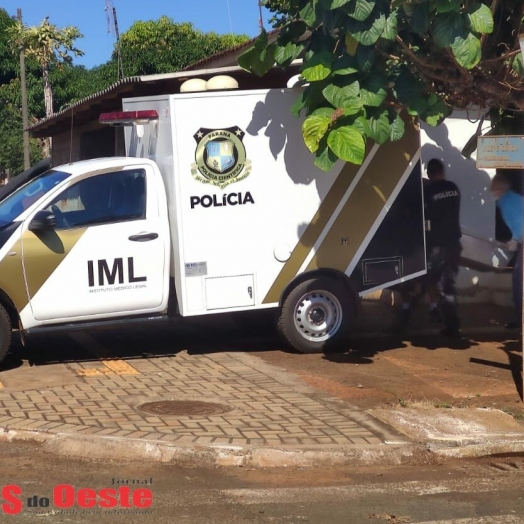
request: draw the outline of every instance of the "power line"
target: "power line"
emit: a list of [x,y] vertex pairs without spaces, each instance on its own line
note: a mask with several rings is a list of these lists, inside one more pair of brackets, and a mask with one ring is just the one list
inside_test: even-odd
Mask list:
[[233,33],[232,21],[231,16],[229,0],[226,0],[227,4],[228,13],[230,28],[230,33]]

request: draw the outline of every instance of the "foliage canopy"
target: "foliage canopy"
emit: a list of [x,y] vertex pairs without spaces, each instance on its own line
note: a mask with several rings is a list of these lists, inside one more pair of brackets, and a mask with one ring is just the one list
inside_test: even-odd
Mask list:
[[[158,20],[138,21],[133,24],[130,29],[121,35],[120,46],[124,72],[126,76],[142,75],[174,72],[209,56],[245,42],[249,39],[246,35],[204,33],[194,28],[192,23],[176,23],[167,16],[162,16]],[[112,59],[116,61],[116,49]]]
[[[3,141],[0,147],[0,173],[7,171],[13,175],[23,170],[21,102],[19,52],[21,41],[26,51],[26,77],[29,119],[31,124],[51,113],[65,109],[72,104],[115,83],[119,79],[118,52],[117,46],[107,62],[90,69],[74,64],[74,57],[82,55],[82,51],[75,46],[75,41],[82,36],[76,27],[58,28],[45,19],[39,26],[27,27],[12,18],[4,9],[0,8],[0,129]],[[246,35],[206,33],[201,32],[188,23],[176,23],[167,17],[162,17],[156,21],[135,22],[128,31],[121,33],[120,50],[125,76],[130,76],[174,72],[211,55],[242,43],[249,39]],[[37,140],[31,140],[31,159],[37,161],[42,144]]]
[[307,84],[294,107],[295,114],[305,111],[307,116],[303,125],[304,140],[310,151],[315,154],[317,167],[328,170],[338,158],[358,164],[363,161],[367,138],[379,143],[402,138],[405,124],[398,113],[403,109],[432,126],[440,124],[454,109],[493,108],[492,117],[503,115],[508,111],[524,110],[523,62],[521,57],[518,36],[523,17],[524,0],[265,0],[265,4],[275,15],[273,22],[280,30],[277,41],[269,45],[266,33],[262,33],[253,47],[240,58],[240,66],[261,76],[276,64],[285,67],[299,57],[303,58],[301,77]]

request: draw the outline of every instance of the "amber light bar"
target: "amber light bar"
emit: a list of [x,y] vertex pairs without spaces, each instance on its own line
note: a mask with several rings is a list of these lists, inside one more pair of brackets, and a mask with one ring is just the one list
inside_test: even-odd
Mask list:
[[143,110],[141,111],[132,111],[116,112],[102,113],[99,117],[99,123],[113,125],[126,125],[145,124],[154,120],[158,120],[158,114],[156,110]]

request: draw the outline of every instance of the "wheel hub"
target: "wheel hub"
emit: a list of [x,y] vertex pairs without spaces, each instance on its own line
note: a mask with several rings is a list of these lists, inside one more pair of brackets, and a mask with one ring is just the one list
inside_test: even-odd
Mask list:
[[342,309],[340,303],[336,297],[327,291],[316,291],[306,293],[297,303],[294,314],[294,321],[297,331],[306,339],[312,341],[319,342],[327,340],[333,337],[340,327],[342,320]]
[[311,322],[317,325],[319,325],[323,323],[326,317],[326,312],[320,307],[316,307],[311,310],[310,314],[310,318]]

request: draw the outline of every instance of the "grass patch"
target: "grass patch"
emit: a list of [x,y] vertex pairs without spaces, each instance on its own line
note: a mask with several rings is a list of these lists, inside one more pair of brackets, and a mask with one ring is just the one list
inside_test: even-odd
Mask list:
[[517,410],[511,407],[505,407],[501,410],[505,413],[511,416],[516,420],[519,422],[524,422],[524,412],[520,411]]
[[413,400],[410,398],[397,398],[397,405],[404,408],[429,409],[435,409],[433,408],[441,409],[466,408],[469,406],[463,402],[456,403],[455,401],[443,401],[439,399],[432,399],[432,400],[424,398],[423,399]]

